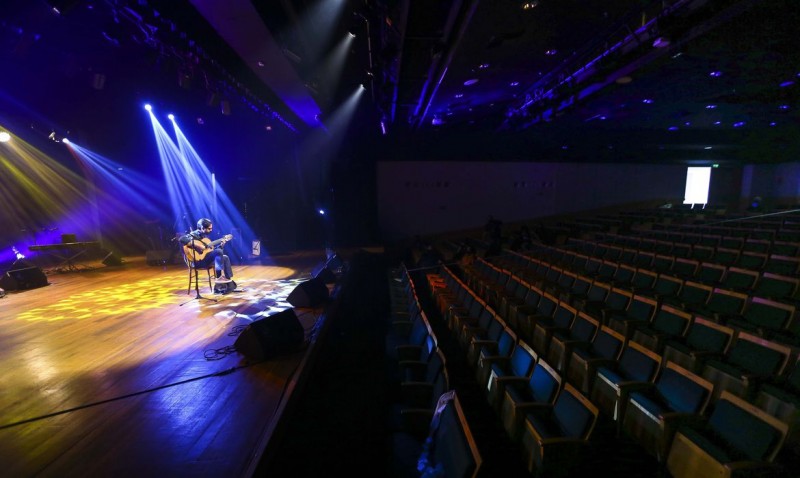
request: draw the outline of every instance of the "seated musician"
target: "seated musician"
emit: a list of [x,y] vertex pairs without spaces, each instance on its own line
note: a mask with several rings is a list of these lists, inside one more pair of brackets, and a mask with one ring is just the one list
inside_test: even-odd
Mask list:
[[220,240],[214,241],[209,241],[208,236],[213,231],[213,225],[211,220],[206,218],[201,218],[197,223],[197,229],[190,232],[184,235],[179,238],[180,243],[184,246],[184,253],[188,262],[198,268],[208,267],[213,263],[215,267],[216,275],[218,283],[224,283],[231,282],[233,275],[230,259],[223,251],[223,247],[226,241],[230,240],[230,236],[226,236]]

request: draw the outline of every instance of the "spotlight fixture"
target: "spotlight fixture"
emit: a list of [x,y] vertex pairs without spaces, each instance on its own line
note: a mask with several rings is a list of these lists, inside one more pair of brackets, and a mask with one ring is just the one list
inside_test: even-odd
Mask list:
[[0,131],[0,142],[6,142],[10,141],[11,138],[9,133],[4,131]]
[[150,111],[152,111],[152,106],[149,104],[145,104],[144,107],[145,110],[149,112]]
[[168,119],[172,121],[174,121],[175,118],[173,114],[172,115],[171,113],[167,115]]
[[670,42],[669,38],[661,36],[656,38],[653,42],[652,46],[655,48],[665,48],[669,46]]

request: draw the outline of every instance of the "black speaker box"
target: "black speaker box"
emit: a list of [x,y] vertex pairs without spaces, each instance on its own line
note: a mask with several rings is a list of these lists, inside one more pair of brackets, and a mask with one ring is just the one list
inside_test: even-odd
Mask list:
[[338,255],[339,254],[334,253],[327,261],[327,267],[333,270],[340,269],[342,268],[344,264],[342,260]]
[[48,285],[48,281],[46,275],[40,268],[33,266],[8,271],[3,276],[1,286],[7,290],[18,290],[31,289],[41,287]]
[[313,278],[309,280],[301,283],[287,296],[287,302],[296,307],[315,307],[325,302],[329,296],[329,291],[324,281],[319,278]]
[[331,269],[324,265],[320,265],[314,269],[312,274],[314,278],[318,278],[326,284],[332,284],[336,282],[336,275]]
[[122,258],[113,252],[109,252],[102,261],[103,264],[107,266],[119,266],[123,264]]
[[304,330],[293,309],[287,309],[281,312],[265,317],[250,324],[240,334],[234,344],[235,350],[249,359],[262,360],[285,354],[293,353],[300,350],[304,341]]

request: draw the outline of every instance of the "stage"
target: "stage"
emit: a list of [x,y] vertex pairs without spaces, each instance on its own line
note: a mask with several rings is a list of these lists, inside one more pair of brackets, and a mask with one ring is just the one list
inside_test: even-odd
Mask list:
[[297,285],[310,278],[313,268],[326,258],[319,251],[274,257],[269,265],[234,265],[237,292],[215,296],[201,275],[201,296],[217,300],[196,299],[194,289],[187,295],[187,268],[183,265],[148,266],[144,258],[125,258],[122,265],[87,264],[84,270],[48,273],[48,286],[10,292],[0,303],[0,460],[3,476],[247,476],[252,472],[270,439],[279,435],[281,415],[302,379],[325,319],[325,308],[293,308],[306,334],[306,345],[297,352],[261,361],[250,360],[232,349],[240,329],[252,322],[293,307],[285,299]]

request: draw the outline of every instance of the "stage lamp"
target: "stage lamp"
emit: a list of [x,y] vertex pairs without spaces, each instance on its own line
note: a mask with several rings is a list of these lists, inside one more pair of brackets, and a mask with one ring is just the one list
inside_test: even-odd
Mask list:
[[175,118],[173,114],[172,115],[171,113],[167,115],[168,119],[172,121],[174,121]]
[[145,104],[144,106],[145,110],[149,112],[152,111],[152,106],[149,104]]
[[0,142],[6,142],[10,141],[11,137],[9,133],[4,131],[0,131]]

